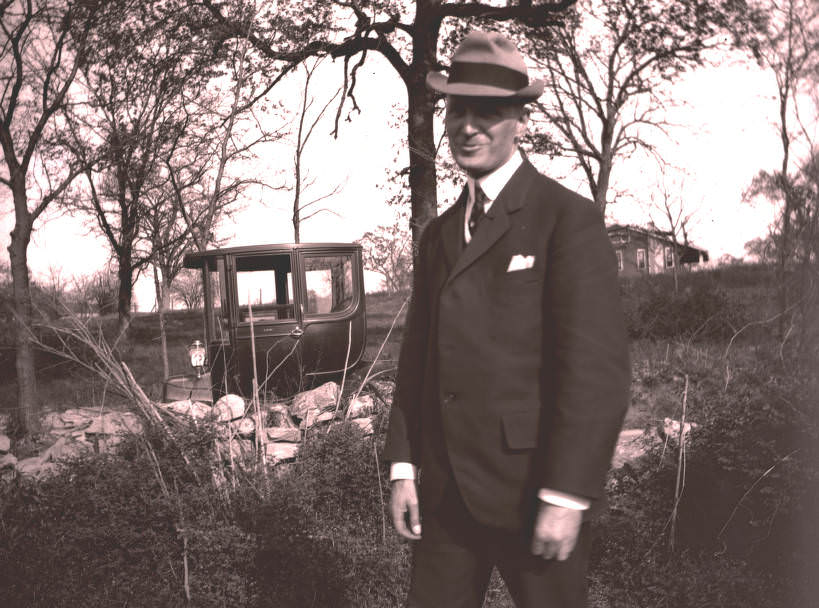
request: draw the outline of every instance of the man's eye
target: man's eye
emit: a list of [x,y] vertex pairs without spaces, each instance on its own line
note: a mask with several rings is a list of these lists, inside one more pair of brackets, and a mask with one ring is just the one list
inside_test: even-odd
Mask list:
[[497,108],[488,107],[490,108],[480,108],[476,110],[476,116],[483,119],[490,119],[498,117],[500,114]]

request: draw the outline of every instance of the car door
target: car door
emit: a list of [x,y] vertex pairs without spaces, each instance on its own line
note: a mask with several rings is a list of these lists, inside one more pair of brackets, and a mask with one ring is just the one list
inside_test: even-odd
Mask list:
[[355,365],[364,353],[366,334],[360,255],[357,249],[304,248],[299,251],[299,262],[301,285],[303,321],[304,333],[301,346],[302,361],[306,374],[312,377],[337,373],[348,367]]
[[234,311],[232,322],[235,338],[235,372],[239,392],[245,396],[251,396],[253,383],[253,361],[255,353],[257,382],[261,393],[287,394],[298,389],[302,382],[302,364],[300,360],[299,345],[302,334],[301,311],[297,305],[298,297],[294,290],[300,287],[294,279],[295,258],[289,249],[273,251],[232,255],[231,259]]

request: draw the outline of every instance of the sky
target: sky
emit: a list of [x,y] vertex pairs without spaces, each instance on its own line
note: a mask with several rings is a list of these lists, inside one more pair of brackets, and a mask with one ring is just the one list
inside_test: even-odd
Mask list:
[[[685,170],[674,178],[687,210],[695,210],[690,237],[693,243],[708,250],[713,261],[725,253],[742,258],[745,242],[764,234],[773,218],[773,207],[764,203],[756,205],[743,201],[743,193],[759,169],[776,169],[782,153],[776,129],[777,106],[774,77],[751,62],[735,57],[719,65],[691,71],[671,89],[677,106],[668,111],[670,121],[679,125],[669,136],[655,139],[660,152],[673,165]],[[406,131],[400,119],[406,96],[401,82],[384,60],[375,54],[359,72],[357,92],[361,113],[342,121],[339,138],[330,137],[334,106],[317,128],[306,150],[305,162],[316,183],[302,195],[308,199],[339,188],[339,192],[325,203],[332,213],[324,212],[302,224],[302,242],[353,241],[379,224],[391,221],[393,211],[384,204],[391,193],[385,186],[388,175],[407,160],[402,144]],[[46,276],[51,268],[66,276],[93,272],[104,265],[108,255],[105,243],[95,237],[81,219],[52,212],[39,220],[29,251],[30,266],[35,277]],[[292,192],[255,188],[246,192],[243,211],[230,223],[224,225],[220,234],[230,246],[292,241]],[[647,224],[646,206],[660,179],[656,163],[636,157],[615,167],[614,179],[619,190],[627,190],[630,195],[609,206],[609,222]],[[287,172],[292,172],[292,144],[285,141],[258,150],[258,158],[241,169],[274,185],[284,184]],[[589,191],[579,172],[572,173],[565,161],[532,158],[539,170],[587,196]],[[338,88],[341,64],[326,64],[313,84],[317,108]],[[13,223],[10,199],[3,193],[0,239],[5,250]],[[298,82],[283,83],[275,89],[284,103],[298,104]],[[151,308],[153,286],[149,279],[136,286],[140,309]],[[367,289],[377,288],[378,276],[368,275]],[[457,196],[457,191],[444,193],[445,205]]]

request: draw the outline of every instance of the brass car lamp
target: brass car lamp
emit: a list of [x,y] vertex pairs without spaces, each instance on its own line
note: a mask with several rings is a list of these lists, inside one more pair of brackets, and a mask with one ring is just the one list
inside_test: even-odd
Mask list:
[[199,340],[194,340],[188,347],[188,353],[190,360],[191,366],[196,370],[197,378],[201,378],[204,368],[206,360],[206,350],[203,343]]

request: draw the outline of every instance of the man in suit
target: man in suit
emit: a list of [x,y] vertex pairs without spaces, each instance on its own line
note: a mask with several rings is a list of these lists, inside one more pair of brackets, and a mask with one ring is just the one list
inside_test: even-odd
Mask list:
[[457,203],[427,225],[421,236],[414,270],[413,291],[400,357],[396,398],[392,406],[385,456],[391,463],[391,510],[396,531],[415,542],[408,605],[414,608],[481,607],[492,568],[497,567],[518,607],[579,608],[585,605],[589,539],[588,521],[602,506],[604,479],[628,402],[629,364],[614,255],[601,217],[594,204],[540,174],[518,151],[518,141],[526,133],[528,116],[525,104],[542,94],[543,82],[529,82],[524,60],[510,41],[501,35],[471,32],[456,49],[448,75],[429,73],[426,84],[446,96],[445,126],[453,156],[466,175],[467,185]]

